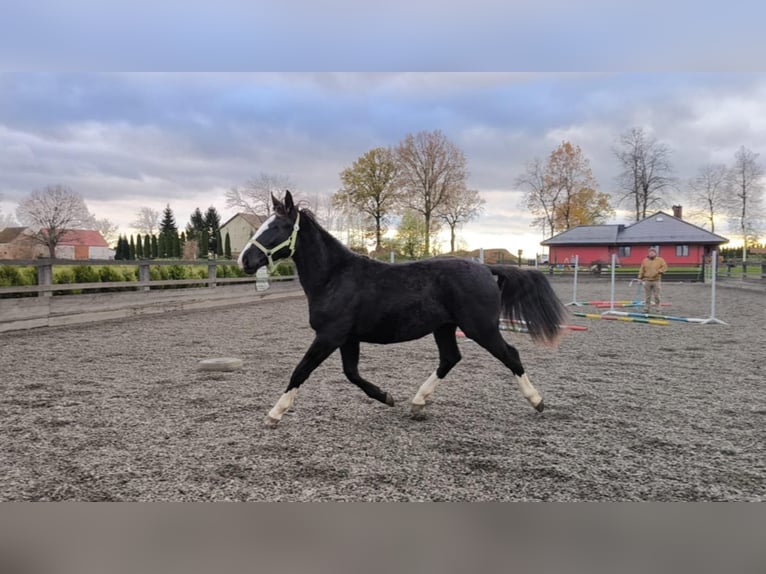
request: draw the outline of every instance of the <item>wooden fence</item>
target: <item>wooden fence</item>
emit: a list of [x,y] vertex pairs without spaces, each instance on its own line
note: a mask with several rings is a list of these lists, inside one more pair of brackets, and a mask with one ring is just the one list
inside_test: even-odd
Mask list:
[[[251,303],[266,299],[304,296],[296,276],[274,277],[255,276],[239,277],[218,277],[218,267],[224,265],[236,265],[236,261],[222,260],[199,261],[151,260],[130,261],[94,260],[82,261],[41,259],[21,261],[0,260],[0,266],[28,267],[33,266],[37,268],[38,285],[0,287],[0,332],[48,326],[58,326],[143,315]],[[108,266],[137,267],[137,281],[124,281],[73,283],[53,283],[53,268],[59,266]],[[151,280],[150,267],[169,265],[207,267],[207,276],[203,278]]]

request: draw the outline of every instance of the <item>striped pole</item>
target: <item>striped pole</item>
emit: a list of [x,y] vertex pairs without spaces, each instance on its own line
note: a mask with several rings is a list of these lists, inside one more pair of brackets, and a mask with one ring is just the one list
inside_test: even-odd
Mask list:
[[[522,320],[509,320],[501,319],[500,324],[500,330],[514,330],[514,327],[521,327],[525,329],[527,328],[526,326],[527,322]],[[558,327],[566,330],[583,331],[587,330],[587,327],[578,325],[573,325],[563,324]],[[527,332],[525,331],[519,331],[522,332]]]
[[620,316],[642,318],[661,319],[661,320],[685,322],[692,323],[703,323],[707,319],[673,316],[657,314],[642,313],[618,311],[614,311],[610,314]]
[[664,319],[646,318],[633,317],[613,314],[582,313],[574,312],[573,315],[586,318],[593,319],[611,320],[649,324],[654,325],[669,325],[669,321]]

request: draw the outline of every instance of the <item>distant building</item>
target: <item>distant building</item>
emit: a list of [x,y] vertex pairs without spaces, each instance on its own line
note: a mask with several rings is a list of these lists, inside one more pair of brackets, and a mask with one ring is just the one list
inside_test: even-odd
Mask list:
[[66,259],[84,260],[89,259],[112,259],[115,252],[111,249],[101,233],[96,230],[67,230],[61,238],[55,250],[57,258]]
[[224,243],[228,232],[231,247],[232,257],[236,259],[245,246],[266,219],[268,217],[245,213],[238,213],[222,224],[220,228],[221,239]]
[[655,247],[669,265],[699,265],[714,249],[718,249],[730,240],[682,220],[682,207],[674,206],[674,216],[660,211],[630,225],[587,225],[579,226],[560,233],[540,243],[549,248],[549,263],[554,264],[564,264],[573,262],[576,255],[580,265],[610,264],[612,255],[616,254],[618,262],[623,265],[640,265],[650,247]]
[[[63,259],[85,260],[92,259],[110,259],[114,258],[114,253],[100,232],[95,230],[66,230],[55,249],[56,258]],[[0,233],[0,259],[25,259],[46,258],[50,255],[47,247],[35,239],[33,228],[25,227],[4,228]]]
[[48,256],[48,249],[34,238],[34,233],[32,229],[27,227],[10,227],[0,230],[0,259],[32,259]]

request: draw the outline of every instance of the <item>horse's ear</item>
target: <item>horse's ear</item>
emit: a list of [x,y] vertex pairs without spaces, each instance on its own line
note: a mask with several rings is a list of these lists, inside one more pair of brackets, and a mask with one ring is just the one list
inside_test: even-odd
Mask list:
[[273,208],[276,213],[281,213],[284,209],[284,207],[280,201],[275,197],[273,193],[271,195],[272,200]]
[[286,190],[284,201],[284,206],[287,214],[291,214],[294,212],[295,208],[292,196],[289,190]]

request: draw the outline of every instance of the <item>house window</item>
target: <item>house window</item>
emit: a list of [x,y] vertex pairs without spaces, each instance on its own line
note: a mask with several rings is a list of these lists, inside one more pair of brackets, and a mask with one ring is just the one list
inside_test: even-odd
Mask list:
[[679,257],[688,257],[689,255],[689,246],[687,245],[676,245],[676,256]]
[[618,249],[618,256],[621,257],[629,257],[631,252],[631,246],[619,246]]

